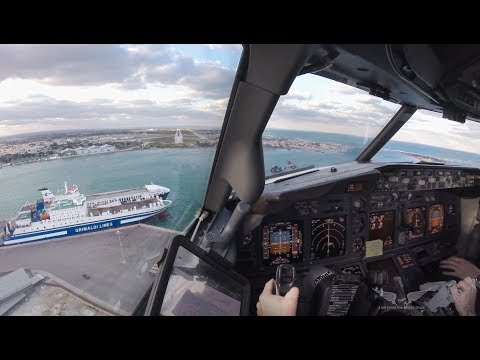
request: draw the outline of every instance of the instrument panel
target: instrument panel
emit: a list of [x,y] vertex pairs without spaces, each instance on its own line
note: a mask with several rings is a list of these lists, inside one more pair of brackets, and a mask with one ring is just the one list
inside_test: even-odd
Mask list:
[[[248,236],[261,241],[251,241],[250,249],[240,248],[240,253],[251,259],[246,262],[248,269],[245,273],[272,271],[278,264],[293,263],[301,267],[319,263],[327,265],[345,264],[364,261],[366,242],[379,239],[383,241],[383,254],[393,254],[433,242],[436,249],[446,248],[456,242],[460,229],[460,211],[459,198],[452,189],[461,186],[480,186],[480,175],[473,175],[464,170],[432,169],[402,169],[389,167],[379,175],[370,178],[350,179],[336,183],[334,188],[323,196],[301,196],[309,200],[293,200],[290,206],[280,211],[266,215],[261,224]],[[429,184],[418,181],[419,177],[431,178]]]
[[[397,201],[392,201],[379,206],[370,205],[377,193],[367,194],[331,194],[313,202],[316,211],[311,211],[306,217],[298,209],[305,209],[302,202],[299,208],[297,203],[287,212],[288,216],[281,214],[266,217],[260,228],[248,235],[249,243],[261,244],[261,258],[257,262],[256,268],[259,272],[284,263],[303,265],[321,263],[326,265],[344,261],[363,260],[365,253],[366,241],[383,240],[383,252],[387,253],[433,241],[439,243],[456,240],[459,230],[459,214],[456,195],[446,191],[435,191],[426,193],[415,192],[403,202],[404,194],[400,193]],[[261,242],[249,240],[261,236]],[[253,256],[257,251],[249,253]]]
[[[369,283],[378,284],[387,291],[395,292],[400,278],[406,292],[418,290],[419,285],[426,282],[445,281],[438,269],[438,262],[456,253],[456,242],[460,233],[461,215],[461,197],[480,193],[480,169],[455,169],[437,166],[399,165],[376,166],[372,164],[363,164],[361,169],[357,164],[346,168],[343,175],[340,167],[323,170],[287,181],[267,184],[261,198],[251,209],[257,218],[251,232],[239,240],[236,269],[251,281],[253,291],[251,296],[257,300],[267,280],[274,276],[277,266],[286,263],[294,264],[300,280],[319,266],[331,269],[342,276],[357,276]],[[365,259],[366,243],[372,240],[383,240],[383,255]],[[299,299],[299,307],[311,308],[308,298]],[[356,172],[356,176],[349,175]]]

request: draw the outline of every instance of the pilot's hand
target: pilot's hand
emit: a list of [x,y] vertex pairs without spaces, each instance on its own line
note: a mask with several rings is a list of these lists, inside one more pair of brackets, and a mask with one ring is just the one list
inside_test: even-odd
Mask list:
[[449,258],[441,261],[439,265],[440,269],[448,269],[452,271],[443,271],[442,274],[447,275],[454,276],[460,279],[464,279],[468,277],[475,279],[480,275],[480,270],[473,264],[462,258],[457,257],[453,256]]
[[475,316],[475,306],[476,292],[477,290],[474,281],[470,277],[466,277],[465,279],[459,282],[456,286],[452,286],[450,289],[454,301],[455,307],[460,315],[461,316]]
[[295,316],[297,308],[299,293],[299,289],[296,287],[292,287],[288,293],[284,297],[273,294],[274,285],[275,281],[272,279],[266,283],[263,291],[259,297],[259,300],[256,305],[257,309],[257,316]]

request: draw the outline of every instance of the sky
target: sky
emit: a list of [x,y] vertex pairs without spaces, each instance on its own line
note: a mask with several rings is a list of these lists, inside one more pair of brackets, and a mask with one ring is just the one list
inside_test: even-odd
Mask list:
[[[0,137],[33,132],[71,129],[188,127],[221,126],[242,49],[240,45],[185,44],[159,45],[0,45]],[[400,106],[369,95],[361,90],[314,75],[306,74],[296,79],[287,95],[281,97],[267,128],[274,128],[343,133],[370,138],[378,133]],[[480,124],[472,122],[460,124],[441,118],[441,115],[419,110],[396,135],[393,139],[468,151],[479,150]]]

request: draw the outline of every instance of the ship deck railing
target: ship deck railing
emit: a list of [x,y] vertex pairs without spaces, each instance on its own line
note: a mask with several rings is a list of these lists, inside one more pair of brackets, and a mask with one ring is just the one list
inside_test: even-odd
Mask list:
[[90,195],[86,195],[86,201],[88,202],[111,198],[111,195],[117,195],[121,194],[121,197],[128,197],[132,195],[137,195],[145,193],[152,194],[152,192],[150,192],[145,188],[135,188],[133,189],[121,190],[112,192],[97,194]]
[[87,217],[93,216],[91,217],[106,215],[110,214],[112,215],[141,209],[150,208],[149,204],[156,203],[161,204],[158,206],[163,206],[163,202],[159,201],[156,199],[151,199],[149,200],[135,201],[124,203],[117,205],[109,207],[95,208],[87,208]]

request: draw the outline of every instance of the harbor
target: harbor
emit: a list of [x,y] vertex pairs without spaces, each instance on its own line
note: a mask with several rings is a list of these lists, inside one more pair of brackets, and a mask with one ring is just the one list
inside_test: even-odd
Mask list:
[[[53,283],[106,314],[115,315],[131,315],[155,277],[148,271],[162,257],[164,250],[175,236],[181,232],[144,224],[136,224],[113,229],[32,243],[0,247],[0,274],[5,275],[22,268],[34,274],[41,274]],[[49,296],[47,291],[44,296]]]

